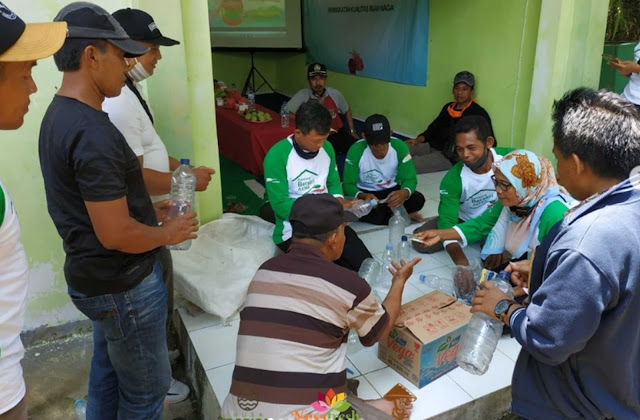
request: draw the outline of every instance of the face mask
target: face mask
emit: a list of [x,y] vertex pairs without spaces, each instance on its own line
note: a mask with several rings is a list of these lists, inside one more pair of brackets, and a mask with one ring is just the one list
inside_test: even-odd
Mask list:
[[488,158],[489,154],[488,155],[488,150],[485,146],[484,151],[482,157],[480,158],[475,162],[471,164],[465,164],[470,170],[474,171],[478,169],[483,166],[486,162]]
[[131,79],[135,82],[140,82],[151,76],[146,70],[142,64],[135,58],[135,65],[133,65],[127,73],[130,79]]

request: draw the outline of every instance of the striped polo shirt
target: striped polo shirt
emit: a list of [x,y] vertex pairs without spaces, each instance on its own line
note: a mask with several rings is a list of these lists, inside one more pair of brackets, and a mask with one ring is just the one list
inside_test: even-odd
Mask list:
[[260,267],[249,286],[248,294],[240,314],[241,318],[237,343],[237,355],[230,392],[222,407],[222,418],[262,418],[285,419],[295,418],[294,413],[315,413],[311,405],[318,400],[318,394],[325,394],[332,388],[336,394],[346,391],[346,355],[347,339],[350,329],[356,329],[363,346],[372,346],[377,342],[389,319],[385,309],[375,298],[369,285],[353,271],[341,267],[326,259],[319,248],[307,244],[293,243],[288,253],[269,260]]

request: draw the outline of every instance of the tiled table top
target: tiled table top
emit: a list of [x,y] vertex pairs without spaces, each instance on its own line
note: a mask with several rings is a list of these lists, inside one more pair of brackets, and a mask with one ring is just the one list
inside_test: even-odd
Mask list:
[[[482,397],[509,385],[520,346],[515,339],[503,335],[488,371],[482,376],[471,375],[458,367],[420,390],[377,358],[377,344],[369,348],[360,347],[347,355],[347,366],[351,372],[348,376],[359,380],[358,395],[365,400],[379,398],[399,381],[418,397],[411,415],[411,420],[426,419]],[[208,314],[192,317],[181,307],[180,314],[218,400],[221,404],[229,392],[235,357],[239,320],[237,314],[224,325],[218,317]],[[422,259],[404,288],[403,303],[414,299],[432,290],[418,280],[420,274],[434,274],[444,278],[451,278],[453,265],[445,250],[435,254],[421,255]],[[375,257],[380,258],[388,237],[388,229],[361,223],[351,224]],[[437,186],[445,172],[419,175],[418,190],[424,193],[428,204],[422,211],[423,216],[429,217],[437,214],[438,192]],[[470,256],[477,256],[479,252],[477,248],[466,247],[465,252]],[[415,224],[407,228],[407,233],[419,225]]]

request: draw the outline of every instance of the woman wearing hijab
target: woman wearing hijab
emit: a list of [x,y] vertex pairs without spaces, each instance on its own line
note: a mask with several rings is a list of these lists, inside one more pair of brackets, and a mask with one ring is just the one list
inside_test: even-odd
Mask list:
[[[501,268],[513,258],[526,257],[527,251],[535,249],[555,224],[562,219],[573,199],[559,187],[551,162],[546,157],[539,157],[529,151],[520,149],[507,154],[502,160],[494,165],[493,179],[499,201],[477,218],[468,221],[451,229],[425,231],[415,234],[430,246],[442,240],[458,240],[465,246],[469,242],[486,238],[481,254],[486,268],[495,269]],[[458,226],[463,226],[465,231],[477,232],[480,238],[466,237]]]

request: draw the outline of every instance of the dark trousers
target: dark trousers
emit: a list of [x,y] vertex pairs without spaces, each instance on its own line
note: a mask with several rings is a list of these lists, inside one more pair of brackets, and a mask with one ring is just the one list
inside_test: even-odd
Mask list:
[[[366,258],[371,258],[372,256],[362,241],[351,227],[346,226],[344,231],[346,239],[345,242],[343,252],[339,259],[334,261],[336,264],[356,272],[359,270],[362,263]],[[283,252],[287,252],[293,240],[289,239],[288,240],[277,245]]]
[[[361,217],[360,221],[378,225],[387,225],[393,214],[387,203],[376,206],[368,215]],[[408,213],[412,213],[421,210],[425,203],[425,199],[423,195],[416,190],[405,202],[404,205]],[[362,192],[374,194],[377,198],[382,199],[386,198],[391,192],[400,190],[400,186],[396,185],[395,187],[379,191],[368,191],[362,190]]]
[[357,141],[351,134],[347,128],[344,125],[340,130],[329,135],[327,138],[333,147],[336,155],[342,154],[346,155],[347,152],[353,143]]

